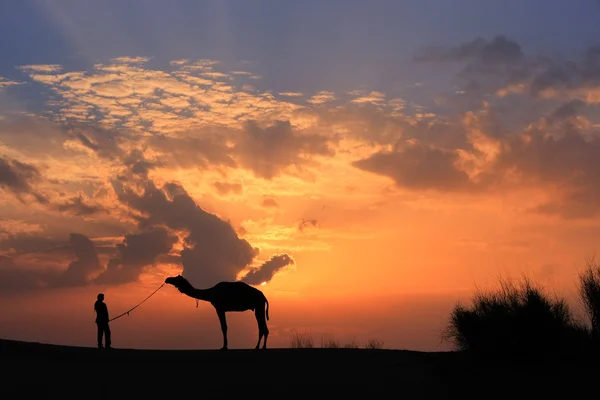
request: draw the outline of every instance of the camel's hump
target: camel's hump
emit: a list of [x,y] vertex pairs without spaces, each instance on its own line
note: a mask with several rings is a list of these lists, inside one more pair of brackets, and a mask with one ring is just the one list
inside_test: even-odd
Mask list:
[[213,287],[218,288],[216,287],[224,288],[233,288],[244,289],[259,290],[252,286],[242,281],[226,281],[218,283]]

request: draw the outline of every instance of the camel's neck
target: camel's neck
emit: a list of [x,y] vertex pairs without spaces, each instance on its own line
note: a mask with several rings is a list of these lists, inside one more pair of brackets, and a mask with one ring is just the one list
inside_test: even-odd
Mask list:
[[187,295],[196,299],[210,302],[211,300],[210,292],[206,289],[199,289],[193,288],[190,293],[187,293]]
[[208,289],[197,289],[190,285],[188,287],[187,285],[181,289],[182,293],[183,293],[188,296],[199,300],[207,301],[211,302],[211,298],[210,293]]

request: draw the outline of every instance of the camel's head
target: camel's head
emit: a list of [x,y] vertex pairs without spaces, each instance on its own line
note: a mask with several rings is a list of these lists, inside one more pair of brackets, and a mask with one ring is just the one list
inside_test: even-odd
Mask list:
[[167,277],[165,280],[165,284],[170,284],[174,286],[179,289],[180,289],[184,286],[182,285],[188,284],[187,280],[182,276],[178,275],[173,277]]

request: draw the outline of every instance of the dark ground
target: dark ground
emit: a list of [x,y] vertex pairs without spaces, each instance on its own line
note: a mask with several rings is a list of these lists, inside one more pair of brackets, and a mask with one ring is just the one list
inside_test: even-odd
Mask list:
[[42,394],[47,396],[108,398],[172,396],[191,396],[195,399],[232,398],[244,393],[249,397],[294,399],[303,397],[318,398],[401,398],[405,399],[446,398],[524,398],[597,397],[600,375],[596,360],[561,360],[555,359],[487,361],[476,360],[459,353],[431,353],[395,350],[337,349],[269,349],[265,351],[245,350],[230,350],[226,352],[215,350],[140,350],[118,349],[108,350],[0,340],[1,394],[4,399]]

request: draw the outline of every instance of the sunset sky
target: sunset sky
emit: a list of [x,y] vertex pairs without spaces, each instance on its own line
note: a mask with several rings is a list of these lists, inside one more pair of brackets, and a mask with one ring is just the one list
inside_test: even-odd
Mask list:
[[[288,348],[293,331],[311,331],[317,343],[327,336],[349,341],[383,340],[384,347],[432,351],[450,348],[439,337],[454,303],[467,300],[477,287],[494,287],[499,276],[529,277],[572,302],[575,313],[577,276],[600,241],[600,2],[551,0],[289,1],[28,0],[0,3],[0,338],[95,347],[93,302],[102,291],[112,317],[136,305],[171,275],[183,274],[199,289],[239,278],[260,288],[270,300],[269,345]],[[222,338],[215,310],[166,286],[132,314],[111,323],[115,348],[219,348]],[[252,312],[228,314],[230,348],[253,348],[258,333]]]

